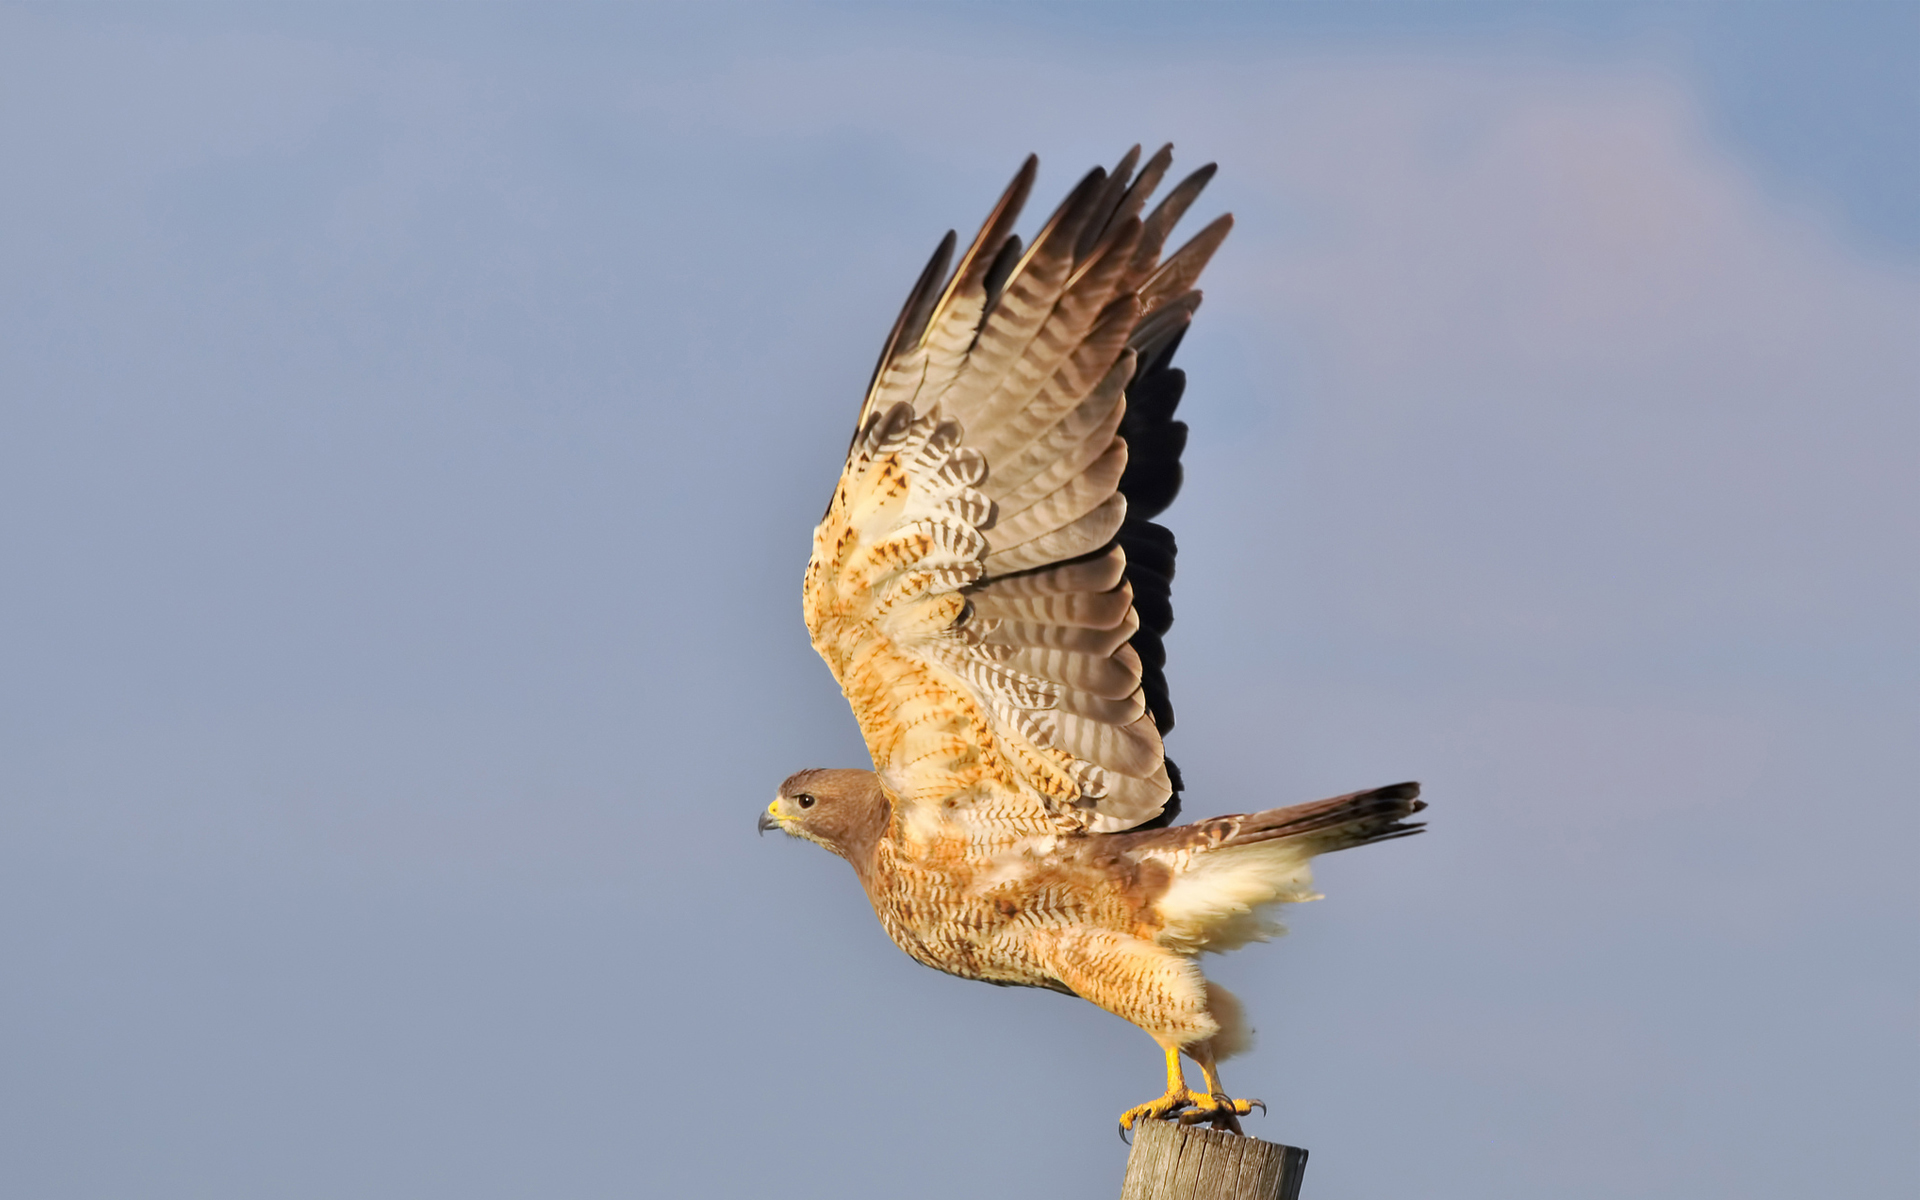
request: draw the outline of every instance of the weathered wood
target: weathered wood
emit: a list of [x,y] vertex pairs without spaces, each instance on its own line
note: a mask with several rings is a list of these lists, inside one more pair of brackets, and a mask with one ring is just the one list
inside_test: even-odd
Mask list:
[[1185,1127],[1169,1121],[1152,1120],[1137,1127],[1120,1200],[1298,1200],[1308,1151],[1202,1127]]

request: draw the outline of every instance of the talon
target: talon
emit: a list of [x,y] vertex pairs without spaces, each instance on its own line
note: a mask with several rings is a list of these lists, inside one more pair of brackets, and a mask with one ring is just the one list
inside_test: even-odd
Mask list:
[[1191,1107],[1203,1112],[1212,1107],[1202,1102],[1202,1098],[1182,1088],[1173,1090],[1154,1100],[1128,1110],[1122,1114],[1119,1122],[1123,1138],[1138,1122],[1164,1118],[1185,1119],[1182,1110]]

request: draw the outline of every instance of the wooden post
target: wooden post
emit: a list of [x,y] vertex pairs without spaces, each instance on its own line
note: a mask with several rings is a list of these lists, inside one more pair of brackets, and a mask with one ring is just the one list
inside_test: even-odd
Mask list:
[[1136,1128],[1120,1200],[1298,1200],[1308,1151],[1198,1126],[1187,1127],[1171,1121],[1149,1120]]

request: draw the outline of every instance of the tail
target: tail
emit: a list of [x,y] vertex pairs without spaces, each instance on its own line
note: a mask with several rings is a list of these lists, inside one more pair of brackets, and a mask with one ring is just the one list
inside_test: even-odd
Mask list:
[[1152,904],[1161,925],[1155,941],[1179,952],[1225,951],[1284,931],[1264,914],[1271,906],[1320,898],[1312,889],[1311,859],[1320,854],[1421,833],[1424,823],[1405,820],[1424,808],[1417,783],[1403,783],[1311,803],[1250,814],[1218,817],[1192,825],[1140,834],[1135,855],[1163,862],[1174,871],[1166,890]]
[[1218,844],[1218,848],[1253,845],[1278,840],[1298,840],[1312,846],[1310,854],[1316,855],[1421,833],[1426,823],[1405,820],[1427,807],[1418,797],[1421,786],[1416,782],[1406,782],[1315,802],[1216,820],[1238,822],[1235,828]]

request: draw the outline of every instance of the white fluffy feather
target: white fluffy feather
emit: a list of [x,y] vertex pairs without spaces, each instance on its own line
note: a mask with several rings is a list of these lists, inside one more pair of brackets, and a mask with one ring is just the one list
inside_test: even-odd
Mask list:
[[1277,840],[1192,853],[1184,863],[1176,863],[1173,882],[1154,907],[1165,923],[1155,941],[1175,951],[1189,954],[1204,950],[1223,952],[1279,935],[1285,929],[1262,911],[1282,903],[1301,902],[1321,898],[1312,889],[1311,856],[1297,840]]

